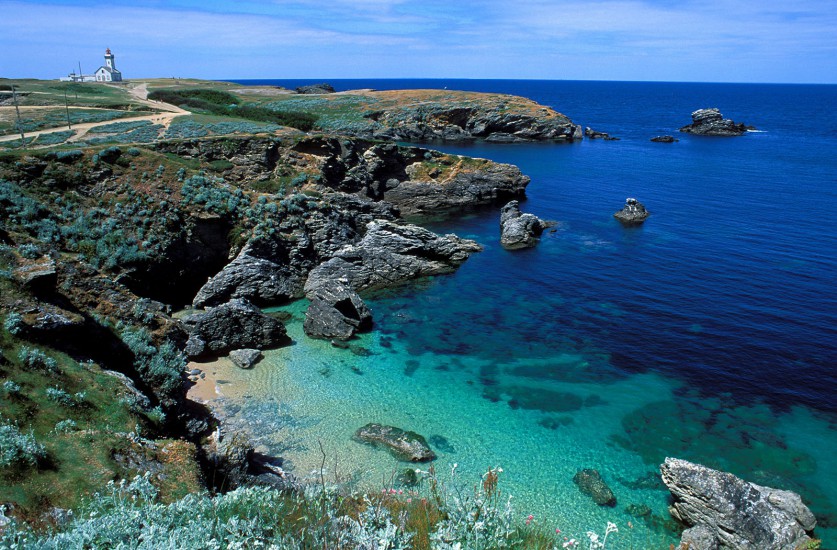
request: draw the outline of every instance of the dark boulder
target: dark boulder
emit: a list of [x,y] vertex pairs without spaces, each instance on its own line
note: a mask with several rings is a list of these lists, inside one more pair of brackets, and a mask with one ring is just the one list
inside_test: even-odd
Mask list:
[[591,497],[595,503],[601,506],[607,506],[612,507],[616,505],[616,498],[613,492],[601,477],[598,471],[594,469],[584,469],[577,472],[573,478],[573,481],[582,493]]
[[209,309],[205,312],[190,315],[182,321],[189,335],[185,350],[186,354],[191,358],[222,355],[236,349],[249,348],[265,349],[280,346],[288,342],[284,325],[276,319],[266,315],[248,301],[241,299],[234,299],[227,303]]
[[325,83],[318,83],[320,84],[309,85],[297,87],[295,90],[298,94],[328,94],[335,93],[334,87],[329,84]]
[[594,130],[590,127],[586,127],[584,131],[584,136],[593,139],[602,139],[606,141],[615,141],[621,138],[614,137],[607,133]]
[[626,225],[637,225],[643,223],[650,214],[645,208],[643,204],[638,201],[634,198],[627,198],[626,203],[622,210],[618,211],[613,216]]
[[666,458],[660,468],[663,481],[674,498],[669,510],[674,518],[690,527],[684,532],[680,547],[700,548],[778,550],[789,550],[808,547],[812,540],[811,534],[816,525],[815,517],[796,493],[760,486],[743,480],[729,473],[718,471],[680,459]]
[[512,200],[501,209],[500,225],[502,246],[508,249],[516,249],[534,247],[539,237],[548,224],[532,214],[520,212],[518,201]]
[[306,292],[310,301],[303,327],[306,334],[311,337],[325,339],[346,340],[352,337],[356,332],[370,330],[372,326],[372,315],[368,308],[361,298],[348,284],[335,280],[328,280]]
[[736,123],[729,119],[725,119],[717,108],[706,108],[697,110],[692,113],[692,124],[680,128],[681,132],[707,136],[739,136],[754,128],[741,123]]
[[429,447],[424,437],[412,431],[406,431],[399,428],[374,423],[370,423],[357,430],[355,434],[355,439],[374,446],[384,448],[399,460],[414,462],[425,462],[434,460],[437,456]]
[[661,136],[657,136],[650,139],[651,142],[669,143],[678,142],[679,140],[670,135],[665,135]]
[[231,351],[229,355],[230,360],[238,367],[244,369],[252,368],[263,356],[262,352],[260,350],[249,348],[240,349]]

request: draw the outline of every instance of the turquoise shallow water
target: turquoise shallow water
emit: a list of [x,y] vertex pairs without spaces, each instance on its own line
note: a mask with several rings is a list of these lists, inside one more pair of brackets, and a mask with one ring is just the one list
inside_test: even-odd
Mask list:
[[[454,462],[462,484],[473,485],[488,467],[503,467],[502,487],[512,495],[521,520],[531,513],[547,526],[576,534],[616,521],[620,530],[613,547],[666,548],[676,537],[664,528],[667,492],[646,477],[669,455],[724,469],[757,483],[799,491],[818,516],[825,548],[837,548],[837,370],[836,233],[832,221],[837,202],[837,87],[635,83],[460,81],[427,85],[524,94],[568,114],[573,120],[624,138],[618,142],[589,141],[570,145],[551,144],[440,146],[443,150],[514,163],[533,178],[523,210],[560,223],[534,249],[510,253],[498,246],[498,210],[487,209],[429,225],[433,230],[474,238],[485,246],[455,273],[365,297],[375,317],[375,331],[354,341],[355,353],[302,336],[303,301],[288,307],[295,317],[287,326],[295,345],[271,352],[252,372],[221,367],[222,389],[241,420],[300,478],[320,469],[322,441],[332,474],[373,490],[382,488],[404,464],[350,439],[356,429],[369,422],[383,422],[419,432],[432,440],[443,476]],[[755,125],[765,132],[723,140],[678,134],[679,144],[650,144],[649,136],[675,132],[695,107],[716,106],[733,119]],[[585,467],[597,468],[618,497],[616,508],[600,508],[575,488],[571,476]],[[624,229],[611,217],[627,196],[637,196],[653,214],[641,228]],[[649,505],[654,515],[649,522],[627,515],[629,504]],[[349,87],[387,87],[379,83],[352,83]],[[418,84],[398,81],[388,87],[407,88]]]

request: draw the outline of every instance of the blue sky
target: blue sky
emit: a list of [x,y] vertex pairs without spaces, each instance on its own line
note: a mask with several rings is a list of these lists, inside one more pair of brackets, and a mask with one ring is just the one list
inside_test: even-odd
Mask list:
[[525,0],[291,0],[255,1],[183,0],[167,1],[113,0],[106,2],[74,0],[0,1],[0,77],[58,78],[81,65],[86,74],[100,66],[105,48],[110,46],[125,77],[268,78],[496,78],[837,83],[837,0]]

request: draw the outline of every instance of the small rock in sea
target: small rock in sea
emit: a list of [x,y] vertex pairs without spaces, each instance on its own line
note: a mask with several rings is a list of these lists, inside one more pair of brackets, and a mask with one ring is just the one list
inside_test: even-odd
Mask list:
[[694,111],[691,115],[693,122],[689,125],[680,128],[681,132],[707,136],[739,136],[756,128],[740,123],[736,123],[729,119],[725,119],[718,108],[705,108]]
[[616,498],[613,492],[601,477],[598,471],[594,469],[582,469],[577,472],[573,478],[573,481],[582,493],[591,497],[595,503],[601,506],[607,506],[612,507],[616,505]]
[[645,208],[643,204],[638,201],[634,198],[627,198],[626,203],[622,210],[618,211],[614,215],[619,221],[626,225],[634,225],[641,224],[651,214]]
[[614,141],[619,140],[619,138],[611,136],[608,133],[596,131],[589,127],[586,127],[584,131],[584,135],[592,139],[602,139],[606,141]]
[[657,136],[650,139],[651,142],[669,143],[678,142],[679,140],[670,135],[665,135],[661,136]]
[[354,438],[362,442],[385,448],[399,460],[414,462],[425,462],[434,460],[437,456],[429,447],[424,437],[412,431],[406,431],[396,427],[383,425],[375,423],[370,423],[357,430]]
[[649,516],[653,513],[650,507],[644,504],[639,504],[631,503],[625,508],[625,512],[630,515],[634,517],[640,518]]
[[231,351],[229,355],[230,360],[238,367],[244,369],[251,369],[263,356],[261,350],[250,348],[242,349]]
[[331,345],[336,348],[343,349],[349,349],[350,345],[346,342],[341,340],[331,340]]
[[532,214],[520,212],[518,200],[512,200],[501,209],[500,227],[501,231],[501,245],[505,248],[511,250],[533,247],[545,228],[550,226],[550,222],[545,222]]

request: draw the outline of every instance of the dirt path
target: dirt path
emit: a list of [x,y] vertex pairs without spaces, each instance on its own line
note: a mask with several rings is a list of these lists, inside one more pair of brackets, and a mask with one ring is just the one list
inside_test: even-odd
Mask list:
[[[67,143],[79,141],[94,128],[118,122],[133,121],[142,121],[146,120],[163,126],[163,132],[170,126],[172,120],[178,116],[187,115],[192,113],[174,105],[147,99],[148,92],[146,83],[139,84],[128,84],[128,92],[139,102],[161,112],[133,117],[128,117],[100,122],[76,124],[71,127],[76,131],[75,135],[67,140]],[[53,128],[24,133],[27,138],[33,138],[41,135],[66,131],[67,127]],[[0,136],[0,142],[7,142],[20,140],[19,134]],[[38,148],[37,141],[33,147]]]

